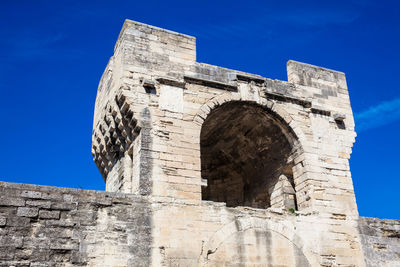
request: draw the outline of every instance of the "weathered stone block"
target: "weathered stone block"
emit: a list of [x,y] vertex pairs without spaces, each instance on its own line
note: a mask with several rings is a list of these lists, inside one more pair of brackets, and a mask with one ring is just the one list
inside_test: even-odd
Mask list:
[[66,219],[62,220],[46,220],[46,226],[51,226],[68,227],[72,227],[76,225],[77,225],[77,223],[76,221],[72,221],[69,219]]
[[23,237],[19,236],[10,235],[6,235],[4,236],[0,236],[0,247],[13,247],[18,248],[22,247],[23,243]]
[[59,219],[60,215],[60,211],[52,211],[44,210],[40,210],[39,213],[39,218],[46,219]]
[[30,218],[15,216],[10,216],[6,218],[8,219],[7,220],[6,224],[7,226],[16,227],[21,227],[22,229],[27,228],[29,227],[30,223]]
[[62,210],[75,210],[77,208],[77,204],[75,203],[71,203],[62,202],[58,203],[52,203],[51,205],[51,209]]
[[8,219],[4,217],[0,217],[0,227],[2,227],[6,225],[7,220]]
[[26,236],[23,240],[23,247],[29,249],[40,250],[44,250],[49,249],[50,244],[50,240],[49,237],[33,237]]
[[33,198],[41,198],[41,192],[33,191],[23,191],[21,194],[22,197]]
[[65,239],[61,239],[61,238],[59,239],[55,239],[51,241],[50,245],[50,249],[53,250],[77,250],[79,249],[79,245],[75,242],[71,240]]
[[73,251],[71,255],[71,263],[74,264],[82,264],[87,262],[87,255],[88,254],[77,251]]
[[9,197],[0,197],[0,206],[24,206],[25,204],[25,200],[19,198]]
[[48,267],[51,266],[47,263],[33,262],[31,262],[30,265],[30,267]]
[[17,216],[26,217],[37,217],[39,209],[37,208],[21,207],[19,207],[17,211]]
[[[0,242],[0,248],[1,246],[0,253],[0,266],[9,267],[11,266],[11,261],[13,260],[15,252],[15,248],[11,246],[2,246]],[[1,236],[0,239],[1,240],[2,240]]]
[[51,202],[49,201],[33,200],[27,200],[26,203],[27,206],[34,206],[36,207],[49,209],[51,205]]

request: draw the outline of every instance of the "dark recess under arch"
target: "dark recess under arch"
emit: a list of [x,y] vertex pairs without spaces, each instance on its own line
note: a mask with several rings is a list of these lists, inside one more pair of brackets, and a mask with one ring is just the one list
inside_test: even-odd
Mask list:
[[224,104],[212,110],[202,125],[200,141],[201,145],[201,168],[202,178],[207,180],[207,186],[202,187],[202,199],[220,202],[226,202],[227,206],[248,206],[256,208],[280,207],[297,209],[293,179],[291,156],[294,152],[294,137],[286,125],[275,115],[260,105],[251,102],[233,101]]

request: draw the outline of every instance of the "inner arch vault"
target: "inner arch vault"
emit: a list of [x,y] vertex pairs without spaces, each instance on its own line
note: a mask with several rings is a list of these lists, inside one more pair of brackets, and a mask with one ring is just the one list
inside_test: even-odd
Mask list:
[[280,207],[297,209],[292,168],[292,159],[295,152],[295,138],[286,124],[278,117],[262,106],[251,102],[232,101],[215,108],[208,115],[202,126],[200,139],[201,147],[201,166],[202,178],[207,180],[207,186],[202,187],[202,199],[225,203],[229,206],[248,206],[256,208]]

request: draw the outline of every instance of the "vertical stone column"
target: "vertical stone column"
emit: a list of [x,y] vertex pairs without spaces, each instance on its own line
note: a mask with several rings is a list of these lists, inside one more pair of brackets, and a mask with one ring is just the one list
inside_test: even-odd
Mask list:
[[309,117],[302,125],[308,133],[301,143],[305,152],[301,164],[297,163],[295,167],[295,172],[300,172],[312,187],[310,191],[314,209],[322,211],[329,210],[353,216],[358,216],[348,161],[355,139],[354,122],[344,73],[306,64],[293,61],[288,61],[288,81],[295,84],[297,90],[302,92],[311,102]]
[[319,253],[324,264],[353,264],[357,266],[364,266],[362,251],[360,245],[360,238],[356,227],[358,218],[358,214],[349,165],[349,160],[353,144],[355,140],[354,121],[344,73],[293,61],[289,61],[287,66],[288,70],[288,81],[294,84],[295,89],[312,102],[307,119],[301,124],[307,135],[300,141],[304,150],[304,158],[295,162],[294,173],[301,173],[301,179],[307,187],[308,196],[311,204],[310,210],[317,214],[319,218],[324,218],[325,223],[314,227],[320,227],[319,232],[320,238]]
[[272,189],[271,198],[271,207],[283,208],[285,210],[291,210],[295,211],[297,209],[295,200],[296,196],[295,191],[287,176],[283,174],[281,174],[278,179],[278,181],[274,186]]

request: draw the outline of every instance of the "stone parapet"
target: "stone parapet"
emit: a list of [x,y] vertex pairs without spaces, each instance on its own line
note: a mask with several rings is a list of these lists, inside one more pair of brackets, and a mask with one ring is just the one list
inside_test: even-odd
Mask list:
[[150,206],[148,200],[143,197],[113,192],[107,192],[10,183],[0,182],[0,266],[135,266],[138,261],[144,266],[150,266],[151,234],[152,220]]

